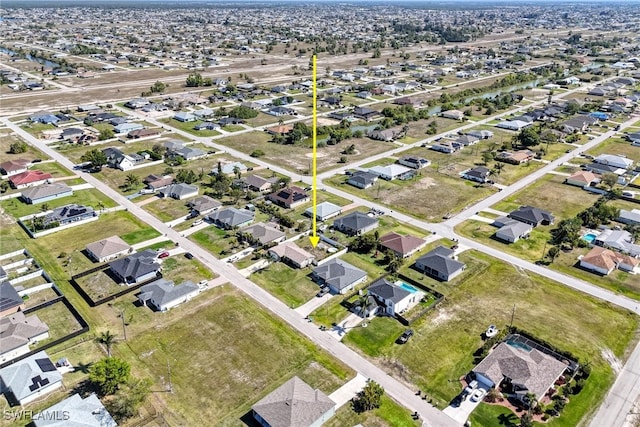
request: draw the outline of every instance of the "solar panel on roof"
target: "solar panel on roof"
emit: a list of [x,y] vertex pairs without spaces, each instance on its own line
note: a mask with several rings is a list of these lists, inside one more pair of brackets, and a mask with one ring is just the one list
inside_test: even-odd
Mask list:
[[51,361],[51,360],[47,358],[42,358],[44,359],[36,359],[36,362],[42,372],[46,372],[55,371],[56,369],[54,365]]

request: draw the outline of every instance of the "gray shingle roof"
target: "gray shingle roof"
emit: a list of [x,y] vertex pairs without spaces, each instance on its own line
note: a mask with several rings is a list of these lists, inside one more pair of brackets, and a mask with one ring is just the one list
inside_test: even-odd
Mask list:
[[378,296],[381,299],[393,301],[394,303],[398,303],[412,293],[391,283],[385,279],[381,278],[371,284],[368,288],[368,292],[372,295]]
[[322,279],[325,283],[334,288],[340,290],[345,288],[367,276],[367,273],[360,269],[340,259],[334,259],[319,266],[313,270],[314,275]]
[[5,353],[29,343],[31,339],[48,332],[49,327],[45,324],[34,314],[26,318],[23,312],[18,312],[0,319],[0,354]]
[[72,193],[72,188],[62,183],[53,183],[51,184],[45,184],[38,186],[25,189],[22,193],[22,197],[26,200],[36,200],[47,197],[60,195],[67,193]]
[[18,306],[24,303],[24,302],[15,289],[8,281],[0,283],[0,312],[2,312]]
[[152,300],[161,309],[166,306],[199,289],[197,285],[190,281],[186,281],[179,285],[175,286],[173,282],[162,278],[139,288],[141,292],[139,296],[140,301]]
[[336,405],[331,399],[319,390],[314,390],[307,384],[296,376],[291,379],[255,404],[252,408],[256,413],[272,427],[307,427],[312,424],[332,408]]
[[144,251],[130,255],[125,258],[119,259],[109,263],[110,269],[121,278],[123,278],[129,281],[137,281],[137,278],[141,277],[151,272],[156,272],[161,268],[160,264],[156,262],[156,252],[152,250],[146,250]]
[[458,261],[449,257],[455,252],[442,246],[438,246],[433,250],[418,259],[416,263],[427,267],[434,271],[442,273],[449,276],[464,267],[464,263]]
[[377,219],[369,217],[364,213],[356,211],[341,218],[335,220],[333,224],[335,228],[345,228],[351,230],[358,231],[363,229],[374,224],[379,223]]
[[232,208],[223,209],[209,215],[208,216],[211,220],[226,225],[224,226],[232,227],[240,225],[252,220],[253,220],[254,216],[253,212],[243,209]]
[[[48,408],[43,412],[47,414],[40,419],[38,413],[34,417],[33,424],[38,427],[117,427],[117,423],[113,419],[96,395],[92,394],[83,399],[79,394],[73,394],[72,396]],[[53,416],[54,412],[58,416]]]

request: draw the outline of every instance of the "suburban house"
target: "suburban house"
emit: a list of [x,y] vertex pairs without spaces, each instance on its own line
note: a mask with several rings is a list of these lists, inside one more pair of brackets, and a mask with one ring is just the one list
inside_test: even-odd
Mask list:
[[640,146],[640,132],[634,132],[626,135],[626,138],[635,146]]
[[600,180],[597,175],[590,171],[586,171],[580,170],[565,179],[565,183],[569,185],[579,186],[580,187],[591,186],[601,181]]
[[531,232],[533,228],[531,224],[508,218],[497,218],[492,225],[499,227],[495,234],[495,237],[501,240],[512,244],[521,238],[526,238]]
[[72,188],[63,183],[51,183],[25,189],[21,194],[21,198],[27,203],[32,204],[43,203],[52,200],[73,195],[73,191]]
[[293,131],[293,126],[289,124],[282,124],[284,125],[273,126],[275,127],[270,127],[265,129],[266,132],[272,135],[285,135]]
[[369,172],[376,175],[381,178],[385,180],[390,181],[395,179],[406,180],[411,178],[415,176],[415,170],[396,164],[393,164],[385,166],[376,166],[369,168]]
[[83,399],[77,392],[69,397],[54,405],[49,407],[40,414],[34,414],[32,423],[34,427],[117,427],[117,424],[98,398],[94,392]]
[[207,152],[199,149],[187,146],[184,146],[176,149],[169,153],[172,156],[178,156],[182,158],[187,161],[203,158],[207,156]]
[[312,274],[313,279],[321,286],[328,286],[333,294],[345,294],[359,284],[365,282],[367,278],[367,273],[360,269],[338,258],[335,258],[315,268]]
[[504,129],[518,131],[524,128],[532,125],[532,122],[529,122],[521,120],[504,120],[495,125],[497,126],[496,127]]
[[640,245],[634,243],[633,237],[631,233],[625,230],[606,229],[595,238],[593,242],[595,245],[619,251],[635,257],[640,256]]
[[429,148],[435,151],[442,152],[447,154],[451,154],[455,152],[460,150],[463,146],[459,143],[448,140],[441,140],[433,144]]
[[380,237],[380,245],[385,248],[391,250],[397,256],[401,258],[405,258],[409,257],[421,249],[426,245],[426,240],[410,235],[401,235],[395,232],[391,232]]
[[145,250],[145,251],[132,254],[124,258],[118,259],[109,263],[110,270],[120,281],[126,285],[131,285],[155,278],[161,270],[161,265],[157,261],[157,252],[153,250]]
[[[324,221],[331,218],[341,214],[342,212],[342,208],[330,202],[322,202],[316,206],[316,217],[318,221]],[[305,209],[305,215],[313,218],[313,207]]]
[[174,179],[171,175],[159,176],[160,175],[151,174],[144,179],[142,183],[146,184],[147,188],[154,191],[154,192],[166,187],[173,183]]
[[302,188],[295,186],[291,186],[276,191],[267,195],[266,199],[271,201],[277,205],[286,208],[294,208],[309,201],[310,200],[309,196]]
[[59,207],[54,209],[51,212],[44,215],[44,226],[49,225],[57,222],[60,226],[70,224],[74,222],[82,221],[91,218],[97,217],[98,215],[92,207],[74,204],[71,204]]
[[173,120],[174,119],[181,122],[191,122],[196,121],[196,119],[195,115],[189,112],[182,112],[182,111],[177,113],[173,116]]
[[216,211],[208,215],[207,218],[217,226],[224,229],[231,229],[235,227],[243,227],[251,224],[254,218],[254,213],[245,209],[238,209],[234,207],[231,207]]
[[465,264],[457,260],[453,250],[443,246],[439,246],[434,249],[423,256],[417,259],[414,265],[416,269],[426,274],[443,281],[447,281],[451,280],[463,272],[466,267]]
[[604,248],[605,247],[595,246],[585,255],[579,257],[580,267],[597,273],[603,275],[609,275],[615,268],[634,274],[640,273],[640,259]]
[[16,189],[20,189],[29,187],[33,186],[37,186],[48,182],[54,177],[49,173],[38,170],[30,170],[13,175],[9,177],[9,182],[11,186]]
[[335,412],[335,403],[319,389],[315,390],[299,378],[295,376],[252,406],[253,418],[263,427],[319,427],[333,416]]
[[147,129],[141,129],[130,131],[127,135],[128,138],[138,139],[141,138],[149,137],[158,135],[163,131],[159,128],[149,128]]
[[491,138],[495,135],[492,131],[486,130],[472,130],[465,133],[468,135],[475,137],[479,139],[487,139]]
[[632,209],[631,211],[622,209],[620,211],[620,215],[617,221],[626,224],[636,224],[640,225],[640,209]]
[[392,141],[398,137],[401,133],[400,131],[393,129],[384,129],[376,130],[375,129],[366,133],[368,137],[374,140],[381,141],[385,141],[387,142]]
[[410,291],[402,287],[396,285],[388,281],[384,278],[380,278],[367,287],[368,294],[374,298],[378,302],[379,306],[376,314],[394,316],[407,310],[412,305],[418,302],[421,297],[416,291]]
[[249,240],[260,244],[261,245],[266,245],[280,243],[286,239],[286,234],[280,230],[270,225],[260,222],[241,229],[239,233],[244,236],[249,236]]
[[0,163],[0,171],[2,175],[9,176],[15,175],[27,171],[29,166],[31,165],[31,161],[24,159],[17,159],[13,160],[10,160]]
[[304,268],[312,264],[316,257],[301,248],[293,242],[284,242],[271,248],[268,250],[269,255],[277,261],[282,261],[288,263],[297,268]]
[[164,197],[170,197],[179,200],[185,199],[190,197],[194,197],[198,195],[199,189],[197,186],[184,183],[179,183],[175,184],[172,184],[160,190],[160,194]]
[[88,244],[85,249],[90,258],[100,263],[105,262],[126,254],[132,251],[132,247],[118,236],[115,235],[89,244]]
[[468,146],[477,144],[479,142],[479,138],[468,134],[466,135],[461,135],[456,138],[455,141],[463,146]]
[[510,151],[506,151],[500,152],[495,156],[495,160],[517,165],[527,162],[531,160],[535,157],[535,153],[530,150],[519,150],[514,152]]
[[353,115],[358,118],[368,121],[372,119],[380,116],[382,114],[378,111],[367,107],[356,107],[353,111]]
[[545,352],[520,344],[516,346],[507,341],[501,343],[484,359],[472,370],[478,382],[489,388],[503,386],[507,383],[511,385],[516,398],[522,399],[529,393],[533,393],[537,400],[541,400],[549,389],[553,387],[556,380],[564,373],[568,366]]
[[[230,163],[220,164],[219,169],[220,167],[222,175],[229,175],[235,173],[236,170],[242,172],[247,170],[247,166],[240,162],[228,162]],[[212,169],[211,173],[215,175],[219,173],[218,167]]]
[[405,155],[400,158],[397,162],[398,164],[414,169],[421,169],[429,166],[432,163],[428,160],[418,156],[409,155]]
[[378,178],[378,175],[365,171],[356,171],[352,173],[346,183],[361,189],[365,189],[370,187],[374,185]]
[[195,198],[186,204],[191,208],[192,214],[196,215],[205,215],[210,213],[216,210],[222,206],[222,203],[206,195],[204,195]]
[[541,224],[544,225],[549,225],[553,224],[554,220],[554,216],[550,213],[546,211],[530,206],[522,206],[508,214],[508,217],[515,220],[529,224],[535,227]]
[[277,182],[277,178],[264,178],[258,175],[248,175],[244,177],[245,184],[253,191],[264,192],[271,190],[272,186]]
[[124,133],[128,134],[129,132],[137,130],[144,129],[144,127],[142,124],[138,123],[125,122],[117,125],[118,126],[114,126],[114,131],[116,134],[120,134]]
[[7,316],[20,311],[24,310],[25,306],[25,302],[24,301],[13,286],[9,281],[2,281],[0,284],[0,300],[2,303],[0,306],[0,317]]
[[567,133],[572,133],[586,131],[590,125],[594,124],[598,121],[595,117],[584,115],[578,115],[568,119],[562,123],[561,130]]
[[377,219],[370,217],[364,213],[356,211],[337,219],[333,223],[333,228],[346,234],[351,235],[361,235],[378,227],[379,223]]
[[24,312],[20,311],[5,317],[0,318],[0,363],[6,362],[29,352],[31,347],[29,346],[49,337],[49,327],[44,323],[35,315],[25,316]]
[[633,166],[634,162],[630,159],[619,155],[601,154],[594,159],[595,163],[616,167],[622,169],[628,169]]
[[136,98],[128,101],[124,104],[125,107],[133,109],[138,109],[150,104],[149,103],[151,102],[144,98]]
[[61,387],[62,387],[62,375],[56,368],[45,351],[42,351],[0,369],[0,390],[9,401],[15,401],[21,405],[25,405]]
[[456,110],[449,110],[441,113],[442,118],[447,118],[455,120],[461,120],[464,118],[464,114],[462,111]]
[[480,166],[464,171],[461,176],[465,179],[481,183],[485,183],[487,181],[491,171],[487,167]]
[[161,278],[157,280],[145,285],[140,288],[140,292],[137,296],[139,301],[146,306],[152,305],[157,310],[163,312],[168,310],[180,304],[188,301],[199,294],[200,290],[199,286],[190,281],[186,281],[179,285],[175,286],[174,282]]
[[194,126],[193,129],[197,131],[202,130],[215,130],[220,128],[221,126],[220,124],[211,122],[209,121],[204,121],[206,122],[199,123]]
[[583,168],[596,174],[600,174],[601,175],[609,173],[613,173],[620,176],[625,174],[627,172],[626,168],[621,168],[617,166],[600,163],[594,162],[582,166]]
[[106,155],[107,159],[107,163],[110,167],[119,169],[125,171],[129,170],[145,159],[138,155],[127,155],[117,148],[109,147],[102,150],[102,152]]

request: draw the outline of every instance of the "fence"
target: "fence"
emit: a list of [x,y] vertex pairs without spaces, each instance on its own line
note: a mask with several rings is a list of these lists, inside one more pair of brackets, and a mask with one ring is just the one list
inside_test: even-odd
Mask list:
[[20,276],[16,278],[9,281],[11,285],[15,285],[26,281],[34,278],[41,277],[43,272],[42,268],[35,271],[26,275]]
[[29,288],[23,290],[18,292],[18,293],[21,297],[27,295],[38,292],[45,289],[51,288],[53,287],[53,283],[49,282],[40,285]]
[[404,282],[433,295],[437,299],[428,306],[420,310],[408,317],[404,317],[399,315],[396,316],[400,322],[407,326],[413,323],[425,315],[430,311],[434,309],[438,304],[444,300],[444,295],[432,289],[427,287],[404,275],[401,274],[397,277]]
[[25,225],[23,221],[24,220],[36,215],[29,215],[31,216],[19,218],[18,222],[31,238],[36,238],[70,228],[80,225],[98,220],[99,216],[97,215],[83,220],[71,222],[71,223],[53,228],[44,230],[38,232],[34,232]]
[[51,286],[59,296],[51,300],[34,307],[24,310],[24,315],[29,314],[57,303],[63,303],[70,312],[81,327],[81,329],[70,333],[62,337],[41,346],[25,354],[19,356],[11,360],[0,365],[0,369],[15,363],[33,355],[41,351],[44,351],[55,346],[63,343],[75,337],[83,334],[89,331],[89,325],[71,303],[59,291],[55,286]]
[[1,255],[0,256],[0,261],[6,259],[23,254],[26,254],[26,251],[24,249],[20,249],[13,252],[8,253]]

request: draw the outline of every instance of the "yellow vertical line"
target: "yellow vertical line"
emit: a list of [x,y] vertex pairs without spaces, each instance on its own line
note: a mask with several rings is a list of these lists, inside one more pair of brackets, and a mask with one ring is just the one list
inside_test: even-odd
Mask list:
[[313,97],[312,104],[312,142],[313,146],[312,159],[312,193],[313,213],[312,226],[313,230],[312,234],[315,238],[317,234],[317,156],[317,76],[316,55],[312,55],[312,93]]

